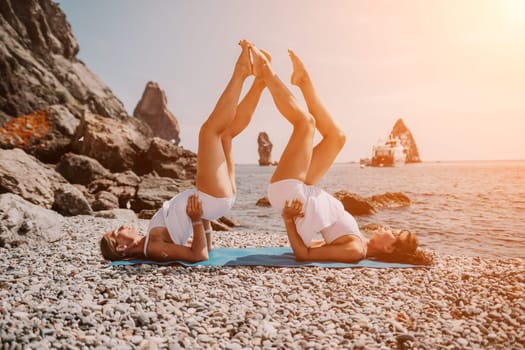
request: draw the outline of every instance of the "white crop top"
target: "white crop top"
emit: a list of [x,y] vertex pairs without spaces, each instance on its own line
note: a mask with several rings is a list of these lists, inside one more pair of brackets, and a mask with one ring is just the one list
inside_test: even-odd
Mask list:
[[194,188],[181,192],[169,200],[164,202],[162,206],[151,219],[147,230],[144,248],[144,255],[147,256],[147,249],[149,241],[149,235],[152,228],[159,227],[167,227],[172,242],[179,245],[184,245],[193,232],[192,222],[186,211],[188,197],[197,192],[201,201],[203,211],[202,218],[208,220],[214,220],[226,214],[233,205],[236,197],[237,196],[221,198],[214,197]]

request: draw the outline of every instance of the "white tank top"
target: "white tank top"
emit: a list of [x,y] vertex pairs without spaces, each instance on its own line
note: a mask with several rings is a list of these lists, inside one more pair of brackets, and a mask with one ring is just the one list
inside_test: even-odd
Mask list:
[[352,215],[345,211],[345,213],[339,217],[339,219],[333,224],[325,228],[321,229],[321,234],[327,244],[329,244],[338,238],[345,235],[351,234],[363,239],[362,235],[359,230],[358,224]]

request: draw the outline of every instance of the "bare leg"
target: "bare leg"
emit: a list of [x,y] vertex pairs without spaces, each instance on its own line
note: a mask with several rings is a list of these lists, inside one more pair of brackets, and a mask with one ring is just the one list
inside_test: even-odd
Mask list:
[[289,50],[289,54],[293,65],[294,70],[291,79],[292,84],[298,86],[301,90],[307,104],[309,111],[315,119],[317,128],[323,138],[315,147],[312,154],[312,158],[305,182],[308,184],[316,184],[324,175],[331,166],[345,143],[345,135],[336,124],[328,111],[322,102],[314,87],[310,77],[303,64],[293,51]]
[[312,116],[301,108],[293,95],[290,91],[273,71],[268,60],[265,57],[257,48],[252,47],[252,53],[254,64],[254,74],[264,80],[271,94],[277,108],[280,112],[293,126],[293,132],[281,157],[278,165],[271,179],[271,183],[286,179],[297,179],[301,181],[305,181],[312,155],[313,137],[315,129],[315,122]]
[[[235,172],[235,165],[232,152],[232,140],[246,128],[250,122],[256,107],[260,99],[262,92],[265,88],[265,84],[263,78],[255,78],[251,87],[237,108],[237,112],[233,120],[224,132],[222,136],[222,145],[226,159],[227,166],[233,192],[236,193]],[[272,57],[267,53],[263,52],[270,61]]]
[[222,145],[222,134],[228,126],[234,119],[237,112],[237,105],[244,81],[251,73],[251,63],[247,41],[241,41],[242,51],[235,66],[232,77],[218,101],[214,109],[208,119],[202,126],[199,135],[199,141],[197,161],[197,174],[196,185],[198,189],[212,196],[219,197],[231,197],[233,194],[230,176],[228,170],[225,154]]

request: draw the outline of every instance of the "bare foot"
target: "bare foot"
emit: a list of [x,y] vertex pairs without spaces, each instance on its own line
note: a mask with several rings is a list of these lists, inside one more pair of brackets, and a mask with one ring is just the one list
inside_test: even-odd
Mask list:
[[309,80],[309,76],[302,62],[299,58],[293,51],[289,49],[288,51],[293,67],[293,72],[291,78],[291,84],[298,86],[302,85],[303,84]]
[[260,50],[254,46],[252,45],[250,48],[252,54],[253,60],[253,74],[258,78],[263,78],[263,74],[265,74],[268,70],[272,71],[271,70],[270,62],[264,53]]
[[[272,61],[272,57],[270,53],[267,51],[263,49],[259,49],[260,52],[265,56],[269,63],[270,62]],[[263,80],[262,76],[256,76],[254,82],[256,84],[258,84],[265,85],[264,78]]]
[[242,49],[241,53],[236,63],[235,68],[235,72],[239,74],[244,78],[252,74],[253,74],[253,70],[252,65],[250,58],[250,48],[251,44],[246,40],[242,39],[239,43]]

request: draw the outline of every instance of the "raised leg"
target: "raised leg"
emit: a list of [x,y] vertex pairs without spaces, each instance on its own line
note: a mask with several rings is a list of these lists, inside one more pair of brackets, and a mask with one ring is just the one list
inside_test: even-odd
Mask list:
[[301,181],[305,181],[310,164],[312,154],[313,138],[315,127],[315,122],[312,116],[301,108],[296,99],[290,91],[273,71],[269,62],[261,51],[254,47],[251,48],[254,66],[254,75],[263,79],[271,94],[275,104],[280,113],[293,125],[293,132],[281,157],[278,165],[271,179],[271,183],[286,179],[297,179]]
[[225,130],[231,123],[237,113],[237,106],[244,80],[251,74],[252,70],[248,45],[247,41],[240,41],[242,51],[235,66],[234,71],[230,80],[211,114],[200,129],[197,162],[197,174],[196,185],[198,189],[210,195],[217,197],[231,197],[233,193],[230,176],[228,169],[226,157],[222,144],[222,136]]
[[291,83],[299,87],[301,90],[308,107],[309,112],[315,119],[317,129],[324,138],[313,148],[311,163],[306,178],[305,183],[313,185],[318,183],[331,166],[344,145],[346,138],[344,134],[334,121],[332,117],[322,102],[314,87],[310,77],[302,62],[291,49],[289,53],[293,66],[293,72],[291,78]]
[[[222,138],[222,145],[226,159],[227,167],[233,192],[236,193],[235,174],[235,165],[232,152],[232,140],[246,128],[250,122],[256,107],[260,99],[262,92],[265,88],[265,84],[263,78],[255,78],[251,87],[238,106],[235,117],[231,123],[223,133]],[[271,59],[270,55],[266,54],[267,59]]]

